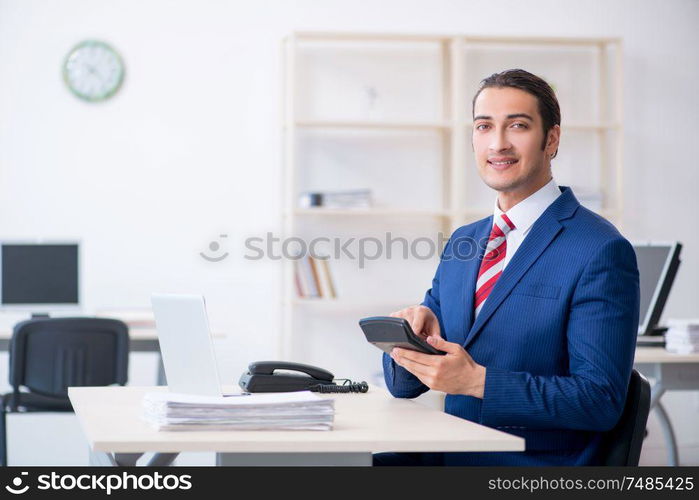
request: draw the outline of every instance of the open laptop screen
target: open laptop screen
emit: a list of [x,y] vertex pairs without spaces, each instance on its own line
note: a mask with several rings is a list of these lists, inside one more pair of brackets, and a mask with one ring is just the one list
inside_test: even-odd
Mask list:
[[156,324],[163,364],[170,392],[208,396],[223,396],[213,346],[209,329],[208,318],[203,296],[199,295],[171,294],[153,294],[151,298]]
[[648,333],[657,326],[679,265],[679,256],[681,245],[675,241],[670,243],[634,243],[634,249],[636,253],[639,272],[640,286],[640,303],[639,330],[640,334]]

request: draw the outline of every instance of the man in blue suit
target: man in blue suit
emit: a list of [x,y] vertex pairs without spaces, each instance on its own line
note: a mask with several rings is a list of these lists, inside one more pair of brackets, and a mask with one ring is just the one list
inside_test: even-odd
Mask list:
[[595,465],[603,452],[601,436],[616,425],[624,405],[634,355],[639,309],[638,272],[633,248],[609,222],[579,204],[570,188],[557,186],[551,174],[551,159],[556,155],[560,138],[560,109],[554,92],[544,80],[523,70],[507,70],[484,79],[473,101],[473,146],[479,173],[484,182],[497,192],[493,216],[456,229],[446,245],[430,289],[426,293],[423,303],[391,314],[408,319],[414,331],[447,355],[430,355],[397,348],[383,359],[385,381],[394,397],[413,398],[430,389],[446,392],[445,412],[525,438],[525,452],[376,454],[375,465]]

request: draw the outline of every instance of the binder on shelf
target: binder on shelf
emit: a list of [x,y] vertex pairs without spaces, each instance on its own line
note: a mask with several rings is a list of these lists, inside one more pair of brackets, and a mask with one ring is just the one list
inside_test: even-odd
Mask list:
[[318,291],[316,296],[323,297],[317,266],[318,267],[314,258],[310,255],[306,257],[308,260],[310,267],[312,279],[316,290]]
[[298,298],[299,297],[304,297],[305,295],[300,276],[299,265],[298,261],[293,261],[294,271],[294,283]]
[[327,259],[321,259],[317,262],[317,266],[319,269],[320,280],[322,292],[323,297],[334,299],[337,297],[334,285],[330,271],[328,261]]
[[359,208],[365,209],[372,207],[372,193],[370,189],[359,189],[355,190],[336,191],[318,192],[310,192],[302,193],[299,199],[299,204],[301,208],[348,209]]
[[295,279],[298,283],[297,289],[300,298],[306,298],[319,297],[319,290],[313,275],[312,264],[311,264],[307,255],[299,256],[294,262],[295,268]]
[[319,292],[316,285],[311,267],[311,264],[307,255],[305,255],[298,261],[301,269],[300,275],[304,290],[304,297],[319,297]]
[[299,298],[320,298],[333,299],[337,297],[336,290],[329,268],[328,259],[316,259],[309,255],[305,255],[294,261],[294,281],[297,294]]

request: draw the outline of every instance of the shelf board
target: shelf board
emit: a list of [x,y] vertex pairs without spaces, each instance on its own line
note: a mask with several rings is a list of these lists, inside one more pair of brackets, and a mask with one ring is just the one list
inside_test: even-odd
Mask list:
[[364,129],[387,130],[437,130],[439,131],[449,129],[451,125],[445,122],[425,122],[393,121],[376,121],[370,120],[364,121],[346,120],[299,120],[294,123],[295,127],[304,128],[348,129]]
[[602,38],[590,38],[548,37],[529,37],[523,36],[519,37],[467,35],[462,37],[466,44],[470,43],[486,43],[491,44],[495,43],[514,44],[522,45],[525,44],[565,45],[590,45],[595,46],[607,44],[617,44],[621,43],[621,38],[608,37]]
[[287,300],[283,303],[298,306],[307,306],[315,308],[327,309],[332,311],[341,310],[347,310],[351,311],[360,309],[371,310],[385,309],[387,315],[396,310],[404,308],[413,305],[419,304],[422,297],[418,297],[401,301],[402,300],[394,300],[380,299],[374,300],[360,299],[362,300],[337,298],[333,299],[319,298],[300,298],[296,297],[289,301]]
[[[618,123],[603,123],[581,122],[572,122],[568,123],[564,122],[560,127],[564,130],[595,130],[599,131],[612,130],[616,130],[621,128],[621,125]],[[473,121],[466,121],[463,126],[469,127],[473,127]]]
[[427,42],[447,42],[457,39],[462,40],[466,43],[499,43],[568,45],[588,45],[621,44],[621,38],[615,37],[593,38],[561,37],[496,36],[451,34],[428,34],[386,33],[358,32],[334,32],[312,31],[295,31],[292,37],[298,41],[355,41],[359,42],[376,41]]
[[451,215],[451,212],[437,210],[433,211],[427,210],[412,210],[390,209],[375,208],[361,209],[340,209],[318,208],[309,208],[307,209],[296,209],[291,213],[295,216],[302,216],[306,215],[319,216],[393,216],[442,217],[447,217]]
[[[445,122],[391,122],[369,121],[347,121],[313,120],[303,120],[294,122],[294,126],[301,128],[338,129],[358,129],[381,130],[413,130],[444,131],[452,129],[451,123]],[[595,130],[599,131],[612,130],[617,130],[622,127],[619,123],[608,122],[604,123],[582,122],[575,122],[565,123],[561,124],[564,130]],[[473,121],[465,121],[462,126],[469,127],[473,127]]]
[[420,34],[388,33],[379,33],[339,32],[303,31],[295,31],[292,36],[299,41],[334,41],[381,42],[391,42],[395,41],[408,42],[444,42],[450,39],[449,35],[432,34],[418,35]]

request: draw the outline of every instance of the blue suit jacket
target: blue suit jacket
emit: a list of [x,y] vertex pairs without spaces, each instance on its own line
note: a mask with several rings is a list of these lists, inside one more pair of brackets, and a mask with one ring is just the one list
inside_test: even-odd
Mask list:
[[[594,464],[598,458],[601,433],[610,429],[617,423],[623,408],[634,357],[639,311],[639,280],[634,249],[609,222],[580,205],[570,189],[562,186],[562,193],[534,224],[494,287],[475,321],[473,304],[475,284],[484,248],[492,226],[492,216],[457,229],[447,243],[430,290],[426,294],[423,304],[431,309],[439,319],[442,335],[447,341],[461,344],[478,363],[486,367],[484,399],[459,395],[446,395],[445,412],[525,438],[526,452],[503,454],[492,453],[478,454],[484,463],[507,465],[528,465],[547,463],[563,465]],[[395,397],[413,398],[429,389],[416,378],[384,354],[384,376],[389,389]],[[447,454],[446,463],[473,463],[473,454]],[[543,457],[543,462],[532,460],[532,456]]]

